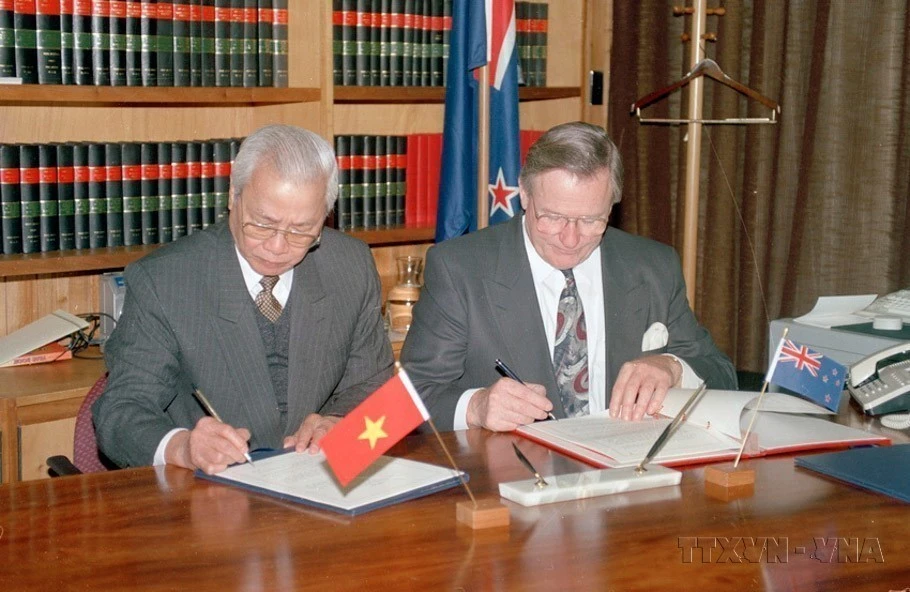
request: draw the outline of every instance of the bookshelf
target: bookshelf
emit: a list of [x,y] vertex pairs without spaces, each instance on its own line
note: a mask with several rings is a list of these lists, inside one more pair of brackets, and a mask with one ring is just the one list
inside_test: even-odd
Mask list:
[[[4,143],[42,143],[77,141],[156,142],[244,136],[266,123],[289,123],[317,131],[330,141],[337,134],[401,135],[442,132],[445,89],[437,87],[335,87],[333,81],[332,30],[332,3],[325,0],[289,0],[289,88],[167,88],[51,86],[0,86],[0,124]],[[542,130],[567,121],[582,119],[605,125],[606,108],[587,106],[586,72],[592,68],[606,70],[610,44],[603,41],[610,28],[610,0],[550,0],[546,86],[519,89],[521,128]],[[99,273],[121,268],[158,247],[154,245],[0,256],[0,335],[7,334],[61,307],[76,314],[93,312],[99,309]],[[94,366],[78,384],[65,386],[76,398],[65,403],[45,400],[47,395],[61,390],[49,377],[38,381],[50,383],[21,400],[0,402],[0,433],[3,441],[2,480],[16,480],[15,465],[37,466],[49,452],[70,454],[72,420],[80,393],[87,392],[97,373]],[[433,227],[350,231],[370,245],[383,285],[383,297],[396,280],[396,256],[410,254],[424,256],[434,237]],[[15,452],[16,431],[21,429],[23,442],[32,442],[20,452]],[[20,405],[31,410],[26,423],[15,415]],[[53,440],[53,446],[33,444]]]

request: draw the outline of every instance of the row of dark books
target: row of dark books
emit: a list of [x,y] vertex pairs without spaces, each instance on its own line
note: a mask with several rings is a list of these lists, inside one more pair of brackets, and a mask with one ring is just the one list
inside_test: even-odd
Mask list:
[[519,84],[531,87],[545,87],[547,80],[546,76],[548,29],[548,3],[536,2],[516,1],[515,5],[516,15],[516,40],[519,56]]
[[[334,141],[339,170],[339,194],[335,210],[335,225],[339,230],[388,228],[403,225],[407,227],[431,227],[436,226],[442,154],[442,133],[401,136],[348,135],[335,136]],[[519,137],[522,163],[530,147],[544,132],[533,130],[521,130]]]
[[288,0],[188,0],[184,3],[150,0],[137,1],[109,0],[1,0],[0,8],[0,77],[19,77],[25,84],[66,84],[111,86],[288,87]]
[[0,204],[2,211],[0,234],[4,254],[11,254],[132,245],[167,243],[220,221],[227,215],[231,163],[239,148],[240,138],[186,142],[13,144],[0,144]]
[[341,86],[444,86],[452,21],[452,0],[333,0],[333,68],[334,84]]

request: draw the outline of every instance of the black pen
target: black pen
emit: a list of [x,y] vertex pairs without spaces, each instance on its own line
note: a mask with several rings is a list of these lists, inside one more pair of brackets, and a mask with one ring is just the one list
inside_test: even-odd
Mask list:
[[[495,361],[495,366],[507,377],[523,385],[525,385],[524,381],[519,378],[501,359],[497,358]],[[555,421],[557,419],[550,411],[547,414],[549,418]]]
[[[206,411],[212,418],[221,423],[225,423],[224,422],[201,391],[197,387],[193,386],[195,396]],[[255,466],[248,452],[244,452],[244,456],[251,466],[255,467]]]

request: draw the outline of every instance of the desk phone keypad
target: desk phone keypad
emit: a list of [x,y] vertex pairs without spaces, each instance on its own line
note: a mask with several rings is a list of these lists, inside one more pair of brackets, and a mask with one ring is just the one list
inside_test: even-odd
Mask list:
[[876,399],[881,396],[895,391],[900,392],[906,391],[908,386],[910,386],[910,360],[884,367],[880,373],[880,378],[871,380],[853,389],[864,401],[871,401]]

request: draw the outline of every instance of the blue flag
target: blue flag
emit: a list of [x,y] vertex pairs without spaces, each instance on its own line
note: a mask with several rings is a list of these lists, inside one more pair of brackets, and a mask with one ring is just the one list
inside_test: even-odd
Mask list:
[[[436,234],[437,243],[477,229],[476,187],[477,171],[478,90],[477,69],[489,63],[490,105],[490,157],[489,172],[490,223],[494,224],[508,219],[519,211],[518,175],[520,163],[519,144],[517,55],[514,0],[454,0],[453,19],[446,89],[443,147]],[[486,3],[490,3],[490,20],[488,28]]]
[[837,411],[846,377],[846,368],[828,357],[796,342],[782,339],[778,347],[766,377],[767,381],[797,393],[803,397],[832,411]]

